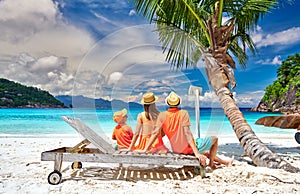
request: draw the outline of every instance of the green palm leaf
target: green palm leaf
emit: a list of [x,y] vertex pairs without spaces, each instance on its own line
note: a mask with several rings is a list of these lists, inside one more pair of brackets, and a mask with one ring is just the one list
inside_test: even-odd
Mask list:
[[164,52],[168,52],[166,60],[178,68],[185,66],[195,65],[202,52],[212,46],[214,37],[209,32],[207,20],[212,17],[215,13],[216,2],[221,3],[218,15],[218,24],[221,24],[222,15],[229,19],[225,25],[234,23],[234,29],[231,35],[228,44],[228,48],[237,59],[240,65],[244,68],[247,61],[246,52],[248,48],[254,55],[256,52],[255,46],[248,32],[255,27],[257,23],[269,10],[277,5],[277,0],[227,0],[223,1],[207,0],[132,0],[136,7],[137,11],[150,21],[156,23]]

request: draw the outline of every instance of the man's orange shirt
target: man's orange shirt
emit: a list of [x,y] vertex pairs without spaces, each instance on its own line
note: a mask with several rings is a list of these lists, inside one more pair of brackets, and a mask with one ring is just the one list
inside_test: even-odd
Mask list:
[[156,126],[162,128],[164,132],[167,136],[170,142],[173,152],[185,154],[193,154],[193,150],[192,149],[189,145],[186,138],[183,128],[185,126],[190,126],[190,120],[188,112],[185,110],[180,110],[177,108],[169,108],[168,111],[160,113],[157,120]]
[[114,129],[112,136],[113,141],[114,140],[117,140],[118,148],[120,149],[124,148],[128,148],[130,146],[133,135],[133,133],[131,127],[127,125],[122,125],[124,126],[117,125]]

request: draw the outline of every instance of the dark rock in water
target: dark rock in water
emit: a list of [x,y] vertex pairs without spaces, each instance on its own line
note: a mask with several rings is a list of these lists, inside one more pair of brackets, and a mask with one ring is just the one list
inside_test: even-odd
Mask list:
[[285,115],[281,116],[268,116],[258,119],[255,124],[257,124],[271,127],[286,128],[296,129],[300,130],[300,115]]
[[300,132],[297,132],[295,135],[295,139],[299,145],[300,143]]

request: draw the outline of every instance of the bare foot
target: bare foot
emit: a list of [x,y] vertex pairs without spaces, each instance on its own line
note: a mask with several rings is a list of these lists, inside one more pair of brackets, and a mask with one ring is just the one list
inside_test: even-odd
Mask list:
[[208,166],[206,167],[205,168],[205,172],[208,173],[212,173],[214,169],[212,167]]
[[222,166],[220,165],[219,165],[215,163],[211,165],[206,166],[208,167],[212,170],[214,170]]

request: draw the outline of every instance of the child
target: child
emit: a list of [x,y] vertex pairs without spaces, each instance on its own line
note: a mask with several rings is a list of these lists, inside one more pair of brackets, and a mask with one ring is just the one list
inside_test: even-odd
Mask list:
[[127,149],[130,146],[133,135],[133,133],[131,127],[126,124],[127,118],[127,110],[125,109],[122,110],[114,113],[113,120],[118,124],[114,129],[112,136],[112,139],[117,141],[117,150],[123,149]]

